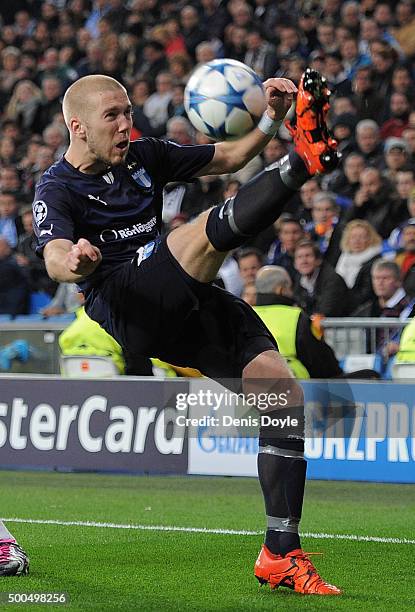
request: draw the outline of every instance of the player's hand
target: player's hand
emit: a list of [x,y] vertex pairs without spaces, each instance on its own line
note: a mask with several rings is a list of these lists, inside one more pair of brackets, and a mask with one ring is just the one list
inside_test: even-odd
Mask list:
[[100,250],[95,246],[91,244],[87,239],[80,238],[77,243],[73,245],[67,256],[67,264],[69,269],[72,273],[84,276],[91,275],[102,261],[102,256]]
[[271,78],[264,81],[264,86],[268,105],[266,110],[271,119],[278,121],[282,120],[293,103],[295,93],[297,92],[297,88],[291,80],[284,78]]

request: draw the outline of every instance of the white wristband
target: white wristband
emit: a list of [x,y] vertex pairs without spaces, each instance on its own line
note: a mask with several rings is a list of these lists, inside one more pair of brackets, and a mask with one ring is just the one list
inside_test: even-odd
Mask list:
[[257,126],[264,134],[270,136],[274,136],[277,132],[283,121],[275,120],[271,119],[267,113],[268,112],[264,112]]

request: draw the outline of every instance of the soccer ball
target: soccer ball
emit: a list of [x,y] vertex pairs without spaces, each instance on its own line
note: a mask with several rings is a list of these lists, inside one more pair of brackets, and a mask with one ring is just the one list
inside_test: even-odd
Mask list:
[[266,101],[264,89],[260,79],[253,70],[241,62],[230,59],[222,59],[209,62],[197,68],[190,78],[186,86],[184,94],[184,104],[189,119],[197,130],[216,140],[228,140],[238,138],[249,132],[258,122],[266,107]]

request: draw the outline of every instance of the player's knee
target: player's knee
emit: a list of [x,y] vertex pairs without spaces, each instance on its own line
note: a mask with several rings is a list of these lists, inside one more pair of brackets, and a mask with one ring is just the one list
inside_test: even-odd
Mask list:
[[210,243],[216,251],[222,252],[226,252],[242,245],[249,236],[242,233],[236,225],[233,213],[233,206],[234,198],[229,198],[222,204],[211,209],[208,216],[206,224],[206,234]]
[[261,415],[261,424],[259,434],[259,438],[260,452],[296,458],[302,458],[304,454],[304,431],[305,427],[304,406],[293,406],[288,409],[278,409]]

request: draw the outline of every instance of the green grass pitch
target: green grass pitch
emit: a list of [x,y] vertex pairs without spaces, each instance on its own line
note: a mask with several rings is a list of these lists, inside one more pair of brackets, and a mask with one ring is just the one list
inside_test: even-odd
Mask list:
[[[304,538],[304,550],[322,552],[324,556],[312,558],[323,577],[344,589],[345,593],[342,597],[300,596],[286,589],[271,590],[260,586],[253,576],[253,566],[262,541],[262,535],[245,535],[178,532],[10,522],[8,526],[31,555],[31,574],[27,577],[1,579],[0,592],[67,592],[71,602],[66,606],[17,604],[2,606],[2,610],[43,610],[47,609],[149,611],[292,611],[323,610],[372,611],[415,610],[414,566],[415,544]],[[158,477],[28,472],[0,472],[1,516],[28,519],[51,519],[65,521],[89,521],[118,524],[155,525],[261,531],[264,525],[262,499],[257,481],[253,479],[193,477]],[[410,485],[388,485],[357,483],[310,482],[307,487],[302,526],[303,532],[405,538],[415,539],[415,487]]]

